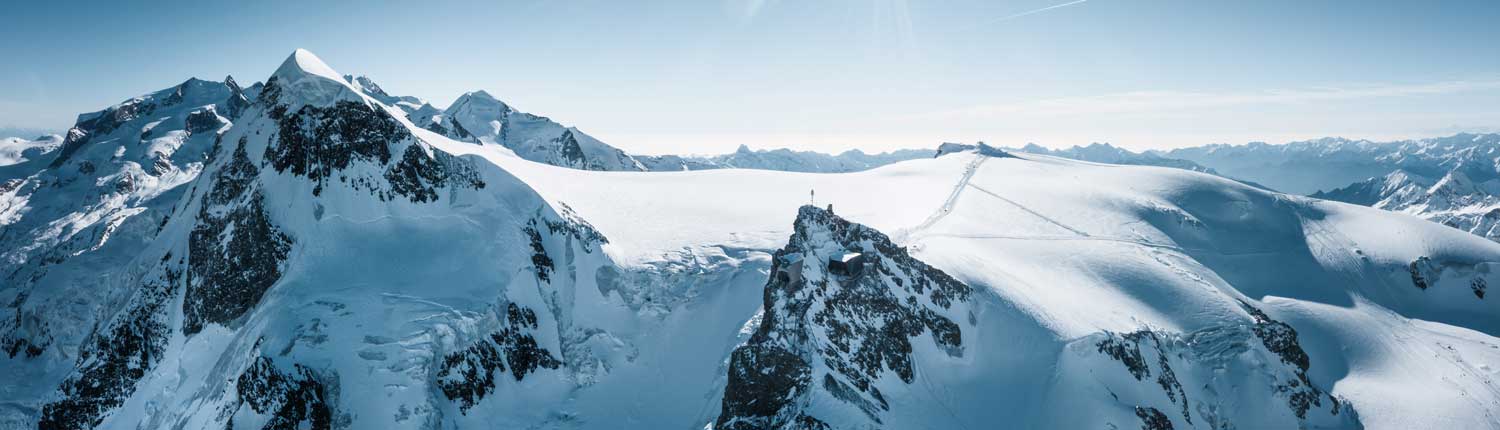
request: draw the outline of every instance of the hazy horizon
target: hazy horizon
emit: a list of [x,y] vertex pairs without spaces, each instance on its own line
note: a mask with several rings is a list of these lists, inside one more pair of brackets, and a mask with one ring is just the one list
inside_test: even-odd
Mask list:
[[548,116],[636,154],[709,154],[729,152],[742,145],[835,153],[855,148],[870,152],[932,147],[946,141],[1063,147],[1101,142],[1137,151],[1218,143],[1283,142],[1332,136],[1381,141],[1500,131],[1500,30],[1490,23],[1500,15],[1500,3],[1476,1],[1425,3],[1386,1],[1346,4],[1273,1],[1229,4],[1114,0],[915,3],[898,0],[828,2],[804,6],[768,0],[731,0],[715,2],[658,1],[629,4],[567,2],[448,3],[422,8],[298,4],[295,14],[275,13],[286,8],[257,4],[202,8],[185,2],[148,8],[102,3],[89,5],[17,4],[0,22],[0,36],[13,41],[0,49],[13,66],[0,70],[0,129],[66,129],[78,115],[193,78],[219,80],[228,74],[245,84],[262,80],[296,47],[311,49],[341,73],[368,76],[393,94],[418,96],[441,108],[466,91],[485,90],[523,111]]

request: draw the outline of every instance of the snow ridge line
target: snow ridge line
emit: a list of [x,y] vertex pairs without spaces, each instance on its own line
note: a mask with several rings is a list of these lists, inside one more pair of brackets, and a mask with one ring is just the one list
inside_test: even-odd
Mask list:
[[954,207],[963,190],[969,183],[980,167],[989,157],[982,154],[976,153],[974,159],[965,167],[965,171],[963,175],[939,209],[920,224],[908,230],[906,235],[927,229],[950,213]]

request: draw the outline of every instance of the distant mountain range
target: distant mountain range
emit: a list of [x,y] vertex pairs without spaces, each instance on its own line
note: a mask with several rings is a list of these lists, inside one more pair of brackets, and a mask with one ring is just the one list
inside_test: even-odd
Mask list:
[[[1486,287],[1500,281],[1500,244],[1405,215],[1278,192],[1204,173],[1212,167],[1099,145],[1038,154],[967,143],[884,155],[747,150],[716,157],[654,158],[634,155],[475,91],[444,111],[337,72],[310,52],[297,49],[261,85],[193,79],[85,114],[63,135],[0,141],[0,402],[2,429],[714,429],[1317,429],[1488,428],[1500,413],[1493,363],[1500,363],[1500,305]],[[1456,201],[1487,184],[1450,171],[1425,193]],[[1122,166],[1064,159],[1068,156],[1181,168]]]

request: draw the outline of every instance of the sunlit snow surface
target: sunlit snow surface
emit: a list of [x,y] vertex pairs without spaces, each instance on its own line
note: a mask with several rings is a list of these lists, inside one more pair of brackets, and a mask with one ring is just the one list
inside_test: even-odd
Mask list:
[[[1214,176],[1167,168],[1102,165],[1029,154],[995,158],[967,151],[847,174],[810,174],[738,169],[660,173],[583,171],[530,162],[497,145],[453,141],[408,123],[400,110],[367,98],[309,52],[299,50],[276,73],[289,104],[320,106],[350,100],[386,109],[417,137],[399,144],[435,156],[444,151],[469,161],[485,188],[442,187],[437,202],[375,199],[369,191],[334,179],[317,194],[309,179],[264,167],[252,177],[270,220],[296,240],[280,278],[244,317],[185,337],[180,296],[164,315],[173,328],[165,352],[122,404],[105,415],[102,428],[219,428],[232,418],[236,428],[253,428],[269,419],[236,401],[237,378],[259,357],[314,369],[328,383],[337,425],[352,428],[703,428],[719,415],[728,356],[764,318],[760,308],[773,252],[787,245],[799,207],[810,203],[884,232],[915,257],[974,287],[960,355],[942,352],[926,337],[912,341],[916,377],[910,385],[888,377],[876,382],[891,405],[881,416],[885,428],[1139,428],[1135,401],[1157,401],[1163,393],[1139,388],[1120,364],[1094,352],[1101,335],[1146,329],[1181,335],[1242,330],[1250,319],[1240,299],[1295,328],[1311,361],[1311,382],[1350,402],[1365,428],[1492,428],[1500,419],[1500,391],[1493,379],[1500,363],[1500,306],[1470,289],[1475,279],[1496,284],[1500,244],[1409,216],[1269,192]],[[1242,338],[1204,336],[1178,347],[1206,359],[1178,369],[1189,396],[1210,399],[1221,410],[1193,411],[1194,416],[1236,417],[1235,428],[1264,428],[1293,419],[1266,379],[1279,365],[1245,350]],[[435,387],[444,358],[496,332],[508,303],[536,311],[536,343],[567,365],[525,375],[495,374],[495,389],[466,410]],[[97,288],[131,292],[143,270],[181,257],[202,197],[225,162],[226,149],[187,185],[163,184],[175,200],[151,204],[180,215],[160,223],[154,240],[111,244],[109,262],[131,261],[129,268],[95,267],[76,259],[61,267],[78,277],[98,271]],[[4,418],[32,416],[74,364],[78,333],[90,331],[59,319],[54,331],[73,334],[35,360],[0,357],[3,401]],[[243,137],[250,162],[261,165],[276,126],[258,106],[224,132],[225,149]],[[527,238],[526,227],[570,219],[570,211],[610,241],[597,245],[552,230]],[[828,396],[809,396],[805,406],[838,427],[863,426],[864,418]],[[79,314],[109,318],[120,304],[71,290]],[[339,174],[356,180],[382,177],[381,166],[355,163]],[[534,265],[539,246],[556,268],[545,282]],[[1423,290],[1414,285],[1413,264],[1422,258]]]
[[[1049,391],[1050,378],[1014,374],[1015,369],[1046,372],[1061,343],[1102,330],[1129,331],[1145,327],[1185,332],[1230,322],[1239,315],[1236,297],[1254,299],[1298,329],[1313,361],[1312,378],[1353,402],[1367,428],[1494,427],[1500,407],[1500,389],[1492,381],[1500,365],[1499,306],[1473,296],[1463,269],[1451,269],[1452,281],[1423,291],[1414,287],[1404,266],[1422,256],[1469,263],[1500,262],[1500,247],[1486,240],[1418,219],[1361,207],[1269,192],[1213,176],[1166,168],[1102,165],[1028,154],[1013,158],[982,158],[970,153],[907,162],[851,174],[803,174],[750,170],[642,174],[585,172],[527,162],[490,147],[467,145],[423,135],[442,150],[480,155],[514,174],[549,199],[566,202],[614,241],[607,249],[622,262],[651,262],[703,247],[775,248],[790,234],[790,216],[815,193],[817,205],[831,205],[840,216],[884,230],[926,262],[997,296],[989,317],[1003,322],[1019,312],[1032,319],[1017,326],[979,323],[976,353],[959,362],[930,364],[922,367],[958,413],[951,422],[977,428],[997,420],[1033,415],[1037,393]],[[1482,263],[1473,269],[1487,273],[1495,265]]]

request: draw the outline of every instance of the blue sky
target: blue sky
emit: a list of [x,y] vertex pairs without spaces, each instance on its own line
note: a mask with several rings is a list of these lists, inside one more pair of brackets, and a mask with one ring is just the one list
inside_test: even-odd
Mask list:
[[949,1],[841,0],[798,2],[767,0],[599,1],[552,0],[497,2],[153,2],[152,6],[19,1],[0,7],[0,127],[66,128],[78,114],[195,77],[217,80],[230,73],[243,83],[265,79],[294,48],[309,48],[340,72],[367,75],[393,93],[422,97],[442,107],[464,92],[483,89],[523,110],[552,117],[628,150],[645,153],[714,153],[741,145],[825,150],[931,147],[942,141],[983,141],[1014,146],[1030,142],[1053,146],[1107,142],[1138,149],[1259,140],[1274,142],[1331,135],[1385,139],[1442,135],[1463,131],[1500,131],[1500,1],[1403,1],[953,0]]

